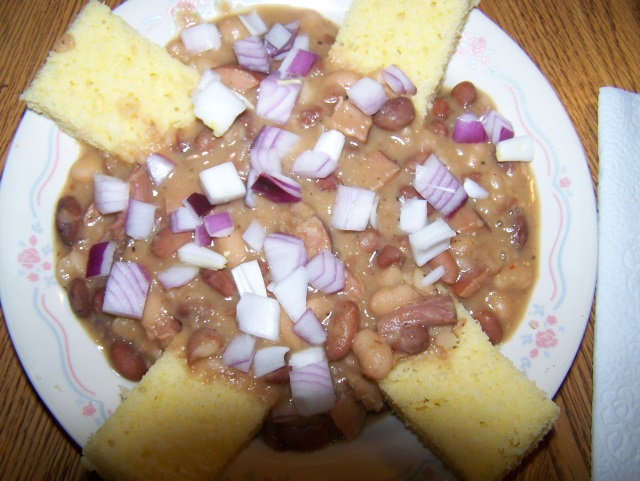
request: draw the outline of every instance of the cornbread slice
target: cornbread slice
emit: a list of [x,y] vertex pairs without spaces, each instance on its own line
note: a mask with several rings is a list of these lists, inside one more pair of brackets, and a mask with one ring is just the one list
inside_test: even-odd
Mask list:
[[197,85],[200,76],[196,70],[186,66],[169,55],[164,49],[141,36],[121,18],[111,13],[108,7],[95,0],[90,0],[66,32],[57,50],[53,50],[31,84],[21,96],[30,109],[51,119],[63,130],[75,138],[128,161],[135,161],[153,150],[153,145],[162,143],[171,129],[187,125],[195,121],[190,93]]
[[421,116],[425,116],[440,86],[449,62],[471,9],[479,4],[480,0],[436,0],[432,1],[412,0],[354,0],[338,33],[336,40],[329,53],[330,67],[334,69],[349,69],[364,75],[368,75],[391,64],[395,64],[402,69],[417,87],[417,93],[413,98],[414,107]]
[[186,362],[184,351],[170,346],[115,411],[88,441],[83,452],[83,463],[91,470],[97,471],[105,481],[213,481],[259,430],[271,404],[244,388],[235,386],[229,381],[219,378],[207,382],[192,373]]
[[456,329],[459,344],[443,356],[432,352],[410,357],[396,365],[391,372],[379,385],[395,412],[448,467],[462,479],[475,481],[498,480],[519,464],[523,457],[535,447],[559,417],[559,407],[492,345],[477,322],[458,304],[458,318],[465,323]]

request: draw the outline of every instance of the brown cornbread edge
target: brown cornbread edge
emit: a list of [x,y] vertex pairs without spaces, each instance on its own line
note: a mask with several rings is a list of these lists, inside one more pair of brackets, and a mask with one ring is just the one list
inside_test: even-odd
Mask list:
[[56,49],[52,50],[31,84],[20,97],[30,109],[54,121],[59,128],[75,138],[129,162],[141,160],[159,146],[167,143],[167,136],[174,129],[186,126],[195,121],[190,95],[200,79],[199,73],[170,56],[163,48],[140,35],[121,18],[111,12],[109,8],[96,0],[90,0],[73,22]]
[[184,351],[178,347],[182,341],[178,338],[132,390],[114,412],[89,439],[83,451],[83,463],[89,470],[96,471],[106,481],[211,481],[217,478],[225,468],[258,432],[271,406],[250,392],[240,389],[221,377],[207,383],[192,372],[186,361]]
[[444,355],[431,352],[406,358],[397,364],[379,385],[393,410],[417,436],[462,480],[491,481],[500,479],[519,464],[524,457],[536,447],[558,418],[560,410],[556,404],[492,345],[477,322],[458,304],[458,318],[465,323],[455,329],[459,344]]
[[342,69],[353,70],[363,75],[371,75],[391,64],[395,64],[402,69],[417,87],[417,94],[411,98],[418,114],[424,118],[440,87],[450,60],[471,10],[479,4],[481,0],[440,0],[432,1],[410,0],[354,0],[337,35],[335,42],[330,50],[328,66],[334,70]]

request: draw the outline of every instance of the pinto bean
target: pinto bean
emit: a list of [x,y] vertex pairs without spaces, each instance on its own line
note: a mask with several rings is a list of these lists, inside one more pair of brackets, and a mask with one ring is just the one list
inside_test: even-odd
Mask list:
[[453,88],[451,92],[451,96],[458,105],[463,107],[467,107],[475,102],[477,98],[477,91],[475,86],[472,82],[468,81],[464,81],[459,83]]
[[429,268],[434,269],[440,266],[444,267],[445,273],[441,279],[441,281],[447,284],[452,284],[457,281],[459,274],[459,268],[453,256],[449,250],[447,250],[431,259],[427,264]]
[[523,249],[528,240],[528,225],[526,215],[518,209],[514,209],[509,222],[505,227],[505,231],[509,234],[509,239],[512,245],[517,249]]
[[328,192],[332,192],[336,191],[338,187],[341,183],[338,177],[333,174],[323,179],[316,179],[315,184],[318,189],[324,191]]
[[434,101],[431,111],[434,115],[441,118],[446,118],[449,113],[449,103],[443,98],[439,98]]
[[420,151],[411,155],[402,162],[403,169],[410,174],[415,174],[416,166],[423,163],[431,154],[431,152],[425,151]]
[[82,217],[82,208],[79,202],[74,196],[68,195],[60,198],[56,208],[55,224],[58,235],[63,243],[67,245],[71,245],[75,241],[80,229]]
[[337,70],[324,76],[323,95],[325,101],[336,101],[338,98],[346,96],[346,89],[360,79],[360,75],[354,72],[346,70]]
[[177,233],[173,233],[168,226],[158,232],[150,244],[150,250],[153,255],[161,259],[166,259],[172,256],[177,252],[179,248],[191,241],[193,235],[189,232]]
[[224,339],[214,328],[202,328],[193,332],[189,338],[186,347],[186,357],[189,365],[193,366],[198,360],[205,359],[216,355],[222,348],[224,344]]
[[388,374],[393,366],[393,353],[391,348],[382,338],[378,333],[370,329],[362,329],[356,335],[353,342],[352,349],[360,364],[363,374],[371,379],[378,380],[384,379]]
[[304,128],[309,128],[315,125],[320,119],[322,115],[323,111],[320,107],[312,107],[302,111],[298,116],[298,120]]
[[327,336],[325,347],[327,358],[331,361],[336,361],[344,358],[350,350],[354,339],[358,330],[360,317],[359,308],[354,302],[346,301],[340,305],[336,312],[328,319]]
[[216,23],[219,30],[223,43],[227,44],[231,44],[236,41],[251,35],[238,16],[229,16],[221,19]]
[[263,377],[264,381],[271,384],[286,384],[289,380],[289,372],[291,371],[291,367],[287,365],[280,368],[267,374]]
[[400,196],[406,199],[418,199],[422,198],[421,196],[413,186],[409,185],[403,185],[400,189]]
[[200,273],[205,282],[212,288],[224,297],[227,298],[233,297],[238,292],[234,281],[228,270],[215,270],[203,268],[200,269]]
[[68,297],[72,311],[80,318],[86,318],[92,313],[92,303],[90,291],[88,286],[84,279],[76,278],[67,285],[67,291]]
[[435,119],[430,123],[430,127],[431,131],[439,135],[444,137],[448,137],[449,133],[448,128],[445,123],[440,120]]
[[312,416],[298,416],[291,420],[284,422],[275,422],[269,419],[266,422],[263,429],[263,437],[266,443],[273,449],[277,451],[284,451],[289,450],[301,452],[308,452],[317,450],[330,444],[338,439],[339,435],[330,417],[326,413]]
[[233,90],[238,92],[245,93],[249,90],[256,88],[264,76],[246,69],[237,65],[224,65],[226,66],[215,67],[214,71],[220,75],[220,80],[224,85]]
[[501,325],[499,321],[495,315],[491,312],[486,310],[478,313],[475,318],[481,326],[483,331],[486,333],[490,341],[494,346],[500,343],[503,337],[503,330]]
[[100,313],[102,312],[102,308],[104,301],[106,285],[98,285],[94,290],[92,301],[92,307],[95,312]]
[[367,230],[362,231],[357,234],[357,241],[359,248],[363,251],[368,254],[373,254],[377,250],[378,250],[382,242],[382,237],[378,231],[370,228],[365,229]]
[[125,378],[134,381],[140,381],[148,369],[147,365],[143,358],[136,351],[132,345],[124,341],[115,341],[109,348],[109,356],[113,366],[118,373]]
[[212,130],[207,127],[203,127],[196,135],[194,141],[194,146],[196,150],[199,154],[205,154],[211,152],[215,146],[220,144],[220,140],[215,136]]
[[454,293],[460,297],[467,298],[472,296],[479,291],[482,286],[489,276],[489,270],[484,266],[478,266],[460,274],[458,279],[451,287]]
[[411,100],[405,97],[397,97],[388,100],[379,111],[372,116],[373,123],[379,128],[389,131],[394,131],[402,129],[411,123],[415,117],[415,109]]
[[395,246],[388,244],[383,247],[378,254],[376,259],[377,265],[381,268],[386,268],[390,266],[395,263],[402,265],[405,259],[404,254]]
[[388,314],[394,311],[407,303],[414,301],[420,297],[420,293],[414,289],[410,284],[403,283],[391,286],[383,287],[378,290],[371,296],[369,308],[375,316],[380,316]]

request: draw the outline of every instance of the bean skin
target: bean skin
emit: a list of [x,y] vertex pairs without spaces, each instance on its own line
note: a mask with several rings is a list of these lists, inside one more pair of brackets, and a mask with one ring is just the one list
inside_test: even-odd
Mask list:
[[488,311],[480,311],[475,317],[492,344],[495,345],[499,344],[502,340],[503,336],[503,332],[502,327],[498,319],[492,312]]
[[459,274],[459,268],[453,256],[449,250],[447,250],[431,259],[427,264],[429,268],[434,269],[440,266],[444,267],[445,273],[440,280],[447,284],[452,284],[457,281]]
[[192,366],[199,360],[208,358],[216,355],[222,348],[224,344],[224,339],[215,329],[209,328],[202,328],[193,332],[188,340],[186,348],[186,355],[188,363]]
[[405,97],[396,97],[388,100],[377,113],[372,116],[373,123],[379,128],[389,131],[394,131],[402,129],[411,123],[415,117],[415,109],[411,100]]
[[460,274],[458,280],[452,285],[452,289],[455,294],[463,298],[467,298],[472,296],[479,291],[482,286],[489,276],[489,272],[487,268],[483,266],[478,266]]
[[150,247],[151,253],[155,256],[161,259],[166,259],[174,255],[178,250],[178,249],[192,240],[192,232],[173,233],[168,226],[159,231],[152,241]]
[[237,294],[237,289],[234,281],[228,270],[213,270],[204,268],[200,268],[200,273],[202,277],[208,285],[224,297],[226,298],[230,298]]
[[325,347],[327,358],[331,361],[337,361],[343,359],[349,352],[359,327],[360,313],[357,305],[350,301],[345,301],[329,319],[327,329],[327,337]]
[[148,369],[145,361],[135,350],[132,345],[124,341],[115,341],[109,348],[109,356],[116,371],[125,378],[132,381],[140,381]]
[[475,85],[471,82],[467,81],[463,81],[458,84],[453,88],[451,92],[451,96],[459,106],[466,108],[475,102],[477,98],[477,93]]
[[446,118],[449,113],[449,105],[446,100],[442,98],[437,98],[434,102],[431,110],[434,115],[441,118]]
[[430,129],[435,133],[439,135],[444,137],[448,137],[449,134],[448,129],[445,123],[440,120],[436,119],[432,121],[430,125]]
[[82,215],[82,208],[77,199],[70,195],[61,197],[58,202],[56,210],[56,215],[55,220],[56,230],[61,241],[67,245],[71,245],[75,240],[78,234],[81,225]]
[[377,265],[381,268],[386,268],[390,266],[395,263],[402,265],[405,259],[404,255],[399,248],[388,244],[383,247],[378,254],[376,259]]
[[72,311],[80,318],[86,318],[91,314],[93,305],[89,288],[84,279],[76,278],[68,284],[67,289],[68,297]]

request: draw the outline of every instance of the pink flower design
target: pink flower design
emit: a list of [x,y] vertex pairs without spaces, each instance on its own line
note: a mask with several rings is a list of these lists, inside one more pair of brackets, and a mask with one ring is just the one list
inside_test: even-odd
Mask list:
[[547,329],[547,330],[536,333],[536,344],[539,348],[543,348],[543,349],[555,347],[557,345],[558,341],[554,331],[551,329]]
[[29,238],[29,242],[31,246],[33,246],[37,245],[37,237],[34,235],[33,235]]
[[36,249],[32,247],[22,251],[18,256],[18,260],[25,268],[30,269],[34,267],[41,260]]
[[560,187],[566,188],[570,187],[571,183],[571,181],[569,178],[565,177],[564,177],[559,180]]
[[82,410],[82,414],[87,417],[91,417],[95,414],[96,410],[92,403],[90,403],[85,406],[84,406]]
[[538,353],[539,353],[538,349],[532,349],[530,352],[530,357],[533,358],[537,357]]
[[549,315],[546,320],[549,325],[554,325],[558,322],[556,317],[552,315]]
[[474,55],[479,56],[485,52],[486,48],[486,39],[482,37],[470,37],[468,43],[470,52]]
[[48,271],[52,269],[52,266],[50,262],[45,262],[42,264],[42,268],[46,271]]
[[27,275],[27,279],[32,282],[37,282],[39,279],[38,273],[32,272]]

